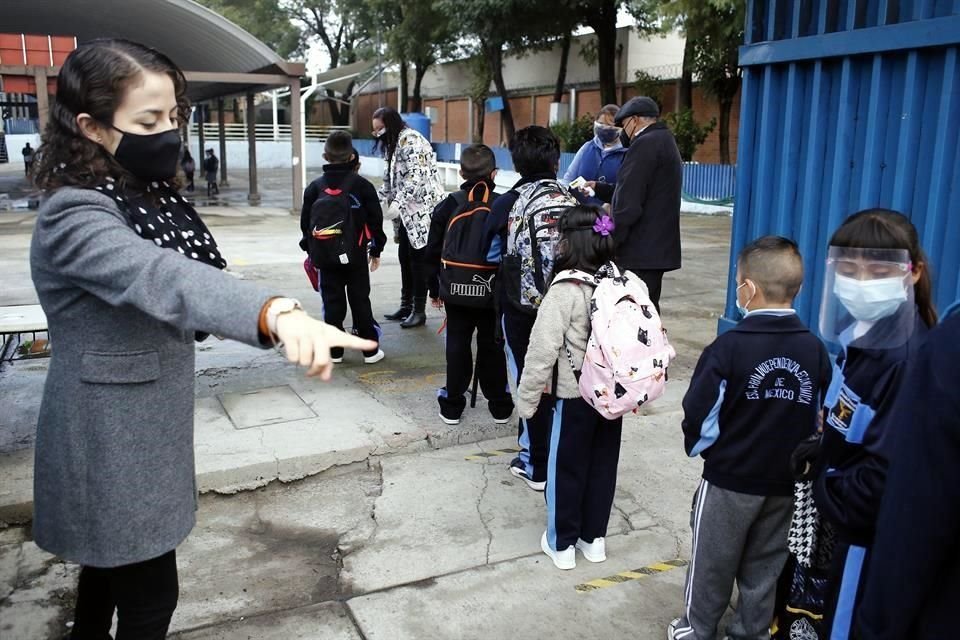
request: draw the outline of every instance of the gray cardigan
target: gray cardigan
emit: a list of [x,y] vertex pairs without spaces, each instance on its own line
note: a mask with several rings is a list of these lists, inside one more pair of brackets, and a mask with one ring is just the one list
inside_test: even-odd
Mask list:
[[111,567],[144,561],[171,551],[188,535],[195,523],[196,495],[193,438],[194,402],[194,332],[206,332],[259,346],[258,316],[269,295],[258,287],[139,237],[111,197],[92,190],[64,188],[53,193],[40,208],[30,254],[32,278],[48,320],[52,354],[38,422],[35,461],[33,534],[39,547],[66,559],[90,566]]

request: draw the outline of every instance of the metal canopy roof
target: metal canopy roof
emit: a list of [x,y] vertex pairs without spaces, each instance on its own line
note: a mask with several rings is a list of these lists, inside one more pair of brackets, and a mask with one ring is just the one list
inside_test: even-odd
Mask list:
[[[4,0],[2,27],[3,32],[45,35],[73,35],[80,43],[101,37],[119,37],[139,42],[164,52],[185,71],[215,73],[259,73],[300,77],[303,73],[303,64],[286,62],[262,42],[220,15],[190,0]],[[278,83],[268,81],[261,84],[227,84],[214,81],[190,81],[189,96],[196,101],[222,95],[261,90]]]

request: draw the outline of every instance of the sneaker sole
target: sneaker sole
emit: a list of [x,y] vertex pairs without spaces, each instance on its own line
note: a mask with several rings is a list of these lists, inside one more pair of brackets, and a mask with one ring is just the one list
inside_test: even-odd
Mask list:
[[524,481],[530,489],[539,492],[545,492],[546,482],[535,482],[528,478],[522,470],[511,466],[510,468],[510,473],[515,477]]
[[460,419],[450,419],[445,417],[441,414],[438,414],[440,418],[444,423],[448,425],[453,426],[460,424]]
[[549,546],[545,536],[541,536],[541,549],[552,561],[555,567],[561,570],[572,570],[576,568],[575,561],[569,565],[561,565],[553,554],[553,550]]
[[368,358],[366,356],[364,359],[364,364],[373,364],[377,363],[381,361],[385,358],[385,354],[382,351],[377,354]]
[[343,357],[338,357],[340,358],[331,358],[331,362],[334,364],[339,364],[343,363]]
[[511,422],[511,418],[507,417],[509,418],[499,419],[494,418],[493,422],[499,425],[506,424],[510,422]]

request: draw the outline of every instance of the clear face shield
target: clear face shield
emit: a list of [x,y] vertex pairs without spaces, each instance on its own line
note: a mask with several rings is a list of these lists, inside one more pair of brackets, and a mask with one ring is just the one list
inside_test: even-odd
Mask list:
[[846,347],[851,346],[863,349],[890,349],[906,344],[913,332],[916,315],[915,311],[912,266],[908,251],[896,249],[872,249],[837,247],[830,246],[828,255],[819,325],[821,335],[824,340]]

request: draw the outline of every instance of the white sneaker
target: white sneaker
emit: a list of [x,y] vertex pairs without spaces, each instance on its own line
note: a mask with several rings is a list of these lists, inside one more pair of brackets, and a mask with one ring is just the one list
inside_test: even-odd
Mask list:
[[586,560],[595,563],[603,562],[607,559],[605,551],[605,539],[602,537],[597,537],[592,543],[588,543],[579,538],[576,544],[576,549],[580,550]]
[[570,570],[576,568],[575,551],[574,546],[570,546],[564,550],[558,551],[553,550],[549,545],[546,532],[544,532],[541,538],[541,548],[544,553],[550,557],[557,568],[563,570]]
[[683,619],[678,617],[670,622],[667,628],[667,640],[676,640],[676,633]]
[[538,482],[534,481],[527,474],[524,466],[518,457],[511,462],[509,469],[511,474],[515,477],[522,480],[527,484],[529,488],[535,491],[541,492],[545,491],[546,485],[546,481]]
[[372,356],[364,357],[364,364],[374,364],[379,362],[385,358],[385,354],[382,350],[378,350],[377,353]]
[[460,418],[453,419],[445,417],[441,411],[438,415],[442,421],[446,424],[451,426],[460,424]]
[[342,356],[340,357],[333,357],[331,358],[331,362],[335,364],[339,364],[343,362],[343,358]]

